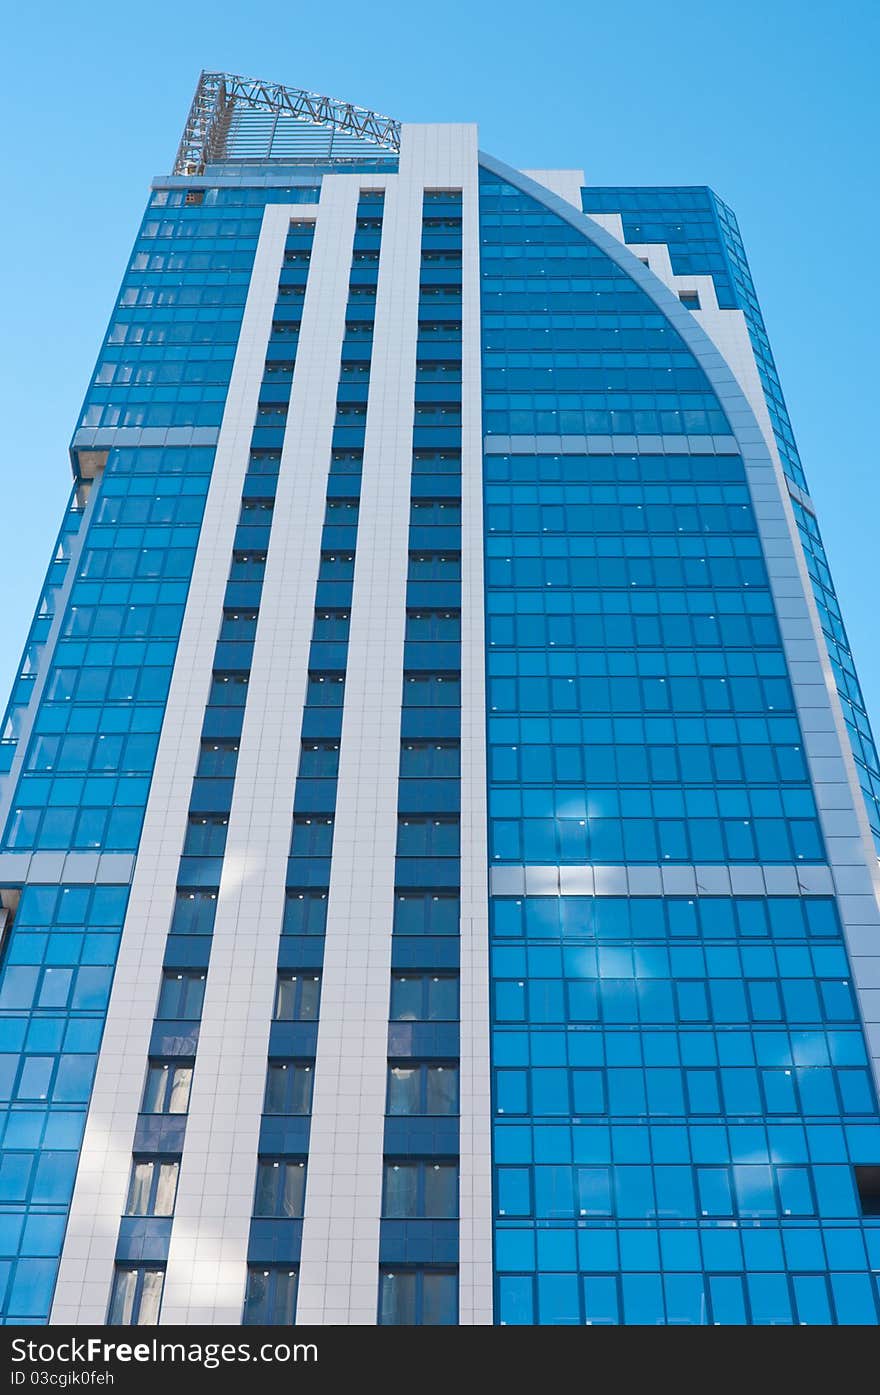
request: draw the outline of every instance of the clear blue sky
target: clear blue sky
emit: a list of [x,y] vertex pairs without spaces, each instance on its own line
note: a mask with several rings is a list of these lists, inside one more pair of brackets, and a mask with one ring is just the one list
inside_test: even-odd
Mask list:
[[483,148],[519,167],[583,167],[594,184],[711,184],[738,214],[875,727],[880,729],[880,649],[875,640],[880,479],[872,418],[878,396],[877,330],[880,302],[872,239],[880,214],[875,152],[878,109],[876,66],[880,18],[877,0],[736,0],[633,0],[611,6],[590,0],[447,0],[431,9],[412,3],[295,4],[290,0],[214,0],[204,5],[155,0],[142,7],[111,0],[46,1],[19,9],[5,29],[4,122],[0,380],[5,517],[0,552],[0,704],[5,703],[70,485],[67,445],[154,174],[169,171],[200,68],[226,69],[341,96],[407,121],[479,121]]

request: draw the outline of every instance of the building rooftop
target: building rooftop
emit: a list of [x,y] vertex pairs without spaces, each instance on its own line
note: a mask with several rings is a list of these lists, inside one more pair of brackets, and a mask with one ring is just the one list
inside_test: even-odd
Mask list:
[[277,160],[313,162],[340,161],[397,156],[400,145],[400,122],[354,104],[296,88],[232,74],[201,71],[173,168],[176,175],[198,175],[217,163]]

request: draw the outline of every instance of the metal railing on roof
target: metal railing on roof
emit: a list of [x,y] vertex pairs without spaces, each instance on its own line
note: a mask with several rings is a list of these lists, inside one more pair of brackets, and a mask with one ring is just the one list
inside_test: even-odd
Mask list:
[[[363,141],[365,150],[399,152],[401,123],[354,104],[298,89],[230,74],[202,71],[174,164],[175,175],[195,175],[203,173],[207,165],[236,157],[231,137],[241,124],[240,119],[245,112],[264,113]],[[265,158],[273,158],[271,135],[262,151],[248,150],[251,159],[260,154]],[[270,132],[273,128],[262,123],[260,129]]]

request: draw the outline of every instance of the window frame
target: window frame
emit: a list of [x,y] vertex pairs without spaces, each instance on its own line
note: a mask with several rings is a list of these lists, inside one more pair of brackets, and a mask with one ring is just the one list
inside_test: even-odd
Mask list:
[[[242,1326],[288,1326],[295,1320],[298,1291],[298,1268],[285,1264],[248,1264],[245,1296],[243,1305]],[[254,1296],[252,1292],[252,1279],[263,1278],[268,1279],[265,1306],[266,1312],[254,1312]],[[278,1282],[280,1278],[293,1279],[292,1294],[288,1295],[283,1310],[279,1312]]]
[[[278,971],[272,1021],[289,1023],[298,1022],[315,1023],[319,1020],[321,984],[322,973],[287,969]],[[293,1000],[293,1014],[282,1016],[280,1011],[282,1004],[282,986],[291,983],[296,985],[292,992]],[[312,1015],[301,1016],[302,1001],[304,992],[315,992],[314,1011]],[[316,990],[306,989],[305,985],[311,983],[317,984]]]
[[[380,1265],[379,1274],[377,1317],[377,1325],[458,1325],[459,1316],[458,1268],[452,1266],[430,1265],[414,1266],[403,1264],[399,1265]],[[429,1323],[424,1322],[425,1308],[425,1278],[448,1277],[455,1280],[455,1308],[443,1322]],[[389,1320],[383,1317],[385,1310],[386,1281],[393,1280],[399,1276],[414,1276],[413,1317],[412,1323],[399,1320]]]
[[[107,1325],[139,1326],[158,1325],[164,1289],[165,1265],[150,1264],[115,1264],[107,1315]],[[146,1320],[142,1320],[141,1315],[145,1290],[148,1286],[148,1279],[157,1275],[161,1277],[155,1301],[155,1312]],[[124,1280],[131,1274],[135,1275],[129,1306],[128,1295],[122,1292]],[[128,1317],[123,1316],[128,1308]]]
[[[180,1155],[147,1155],[135,1154],[132,1159],[128,1190],[123,1215],[127,1217],[152,1217],[167,1218],[174,1215],[181,1159]],[[145,1167],[151,1168],[150,1179],[146,1188],[146,1209],[133,1209],[133,1199],[137,1184],[137,1170]],[[156,1205],[164,1180],[164,1169],[174,1168],[173,1183],[171,1190],[170,1209],[157,1211]]]
[[[185,1117],[188,1113],[188,1108],[191,1095],[194,1066],[194,1060],[178,1060],[174,1058],[158,1058],[149,1058],[141,1100],[140,1113],[156,1116]],[[144,1107],[147,1101],[153,1074],[159,1071],[166,1073],[163,1087],[162,1110],[151,1110]],[[167,1107],[173,1098],[176,1085],[175,1076],[178,1071],[186,1071],[189,1075],[186,1092],[186,1108],[182,1110],[172,1110]]]
[[[267,1066],[266,1080],[263,1105],[263,1113],[271,1117],[291,1117],[310,1118],[314,1085],[314,1060],[297,1057],[270,1057]],[[309,1077],[308,1107],[301,1110],[292,1110],[290,1106],[301,1073]],[[277,1080],[281,1072],[285,1072],[286,1080],[284,1091],[284,1107],[280,1109],[269,1108],[273,1081]]]
[[[269,1219],[294,1220],[303,1218],[307,1168],[307,1159],[281,1156],[259,1155],[257,1161],[257,1169],[253,1205],[253,1217],[260,1219]],[[300,1193],[297,1199],[298,1209],[294,1214],[288,1214],[282,1207],[287,1188],[287,1173],[294,1169],[300,1174]],[[277,1168],[279,1172],[274,1180],[273,1204],[271,1210],[259,1209],[259,1204],[264,1190],[261,1185],[262,1176],[271,1176]]]
[[[389,1057],[387,1069],[386,1116],[390,1118],[460,1118],[460,1061],[447,1059],[429,1060]],[[392,1084],[395,1071],[418,1071],[418,1108],[412,1111],[408,1110],[392,1109]],[[429,1112],[427,1108],[432,1071],[449,1072],[454,1076],[454,1108],[438,1113]]]
[[[381,1219],[394,1220],[424,1219],[429,1220],[453,1220],[459,1218],[460,1206],[460,1167],[458,1159],[429,1159],[410,1157],[395,1158],[387,1155],[383,1160],[382,1204]],[[395,1212],[389,1208],[388,1183],[390,1170],[413,1169],[416,1174],[416,1205],[413,1211]],[[451,1211],[443,1212],[428,1208],[426,1199],[429,1169],[446,1171],[454,1173],[454,1184],[455,1204]]]

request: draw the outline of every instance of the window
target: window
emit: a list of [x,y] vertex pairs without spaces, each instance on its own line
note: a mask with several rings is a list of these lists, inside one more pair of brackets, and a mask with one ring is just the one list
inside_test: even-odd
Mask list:
[[274,1019],[278,1021],[317,1021],[320,995],[320,974],[278,974]]
[[452,1063],[429,1063],[393,1062],[389,1064],[388,1079],[387,1114],[395,1116],[448,1116],[458,1114],[458,1066]]
[[403,703],[405,707],[459,707],[461,700],[461,688],[460,673],[451,672],[442,674],[405,673],[403,687]]
[[217,891],[204,889],[195,891],[178,890],[170,931],[173,934],[196,935],[211,935],[213,928],[217,898]]
[[180,1159],[135,1158],[133,1162],[125,1214],[129,1216],[173,1216]]
[[196,774],[200,778],[233,778],[236,771],[239,744],[237,740],[224,741],[202,740],[198,766]]
[[397,855],[403,857],[457,857],[459,853],[459,841],[460,831],[458,819],[445,818],[398,818]]
[[248,1266],[247,1282],[243,1321],[244,1325],[288,1326],[293,1324],[296,1299],[297,1271],[279,1266],[264,1267]]
[[306,702],[309,707],[319,707],[342,706],[345,678],[344,673],[338,672],[315,673],[311,672],[308,676],[308,681]]
[[191,1020],[200,1018],[203,1004],[206,978],[205,972],[178,972],[166,970],[163,975],[156,1017],[160,1019],[180,1019]]
[[[433,362],[421,360],[417,363],[416,374],[416,382],[434,381],[447,382],[461,382],[462,365],[460,360],[454,361],[450,359]],[[460,266],[460,253],[457,258]]]
[[158,1321],[164,1278],[164,1270],[160,1268],[140,1266],[116,1266],[107,1320],[109,1325],[156,1325]]
[[[277,476],[280,468],[280,452],[264,450],[252,450],[249,457],[248,470],[248,475]],[[285,364],[279,366],[292,373],[293,364]],[[277,332],[273,325],[273,333]]]
[[434,935],[457,935],[459,931],[459,900],[456,895],[427,891],[415,890],[395,893],[393,933],[397,935],[429,934]]
[[268,1068],[264,1112],[269,1114],[308,1115],[311,1108],[313,1081],[312,1066],[310,1062],[270,1060]]
[[329,857],[332,849],[333,827],[333,817],[308,817],[296,816],[293,821],[290,855],[294,857]]
[[149,1062],[142,1104],[142,1112],[156,1114],[185,1114],[188,1108],[193,1068],[191,1063],[180,1063],[153,1059]]
[[286,895],[282,933],[288,935],[323,935],[326,923],[327,901],[327,890],[288,889]]
[[418,742],[404,741],[401,746],[400,774],[402,778],[458,778],[460,771],[460,742],[451,740],[439,742]]
[[459,581],[461,576],[461,558],[459,553],[439,553],[418,551],[409,553],[408,576],[411,581]]
[[459,1012],[457,975],[411,974],[392,974],[390,1020],[395,1021],[457,1021]]
[[303,1214],[306,1169],[304,1160],[260,1158],[258,1163],[254,1210],[254,1215],[258,1217],[289,1218],[301,1218]]
[[[418,498],[411,501],[410,523],[414,526],[455,526],[461,524],[461,500],[446,498],[438,500],[430,500]],[[441,410],[424,405],[416,408],[416,418]],[[447,416],[451,409],[446,408]],[[461,410],[456,408],[456,415]]]
[[359,502],[357,498],[331,498],[326,501],[325,524],[336,525],[356,524],[358,520]]
[[302,743],[299,771],[299,775],[308,778],[335,778],[338,772],[339,756],[339,741],[325,741],[319,742],[307,741]]
[[267,553],[263,552],[247,552],[235,550],[233,556],[229,577],[230,581],[262,581],[264,576]]
[[460,639],[461,629],[461,615],[458,610],[408,610],[406,622],[406,639],[410,641],[451,641]]
[[220,641],[251,641],[255,638],[258,614],[257,610],[234,610],[226,609],[223,613],[223,618],[219,637]]
[[458,1164],[454,1162],[414,1161],[408,1160],[394,1161],[386,1160],[384,1167],[383,1217],[394,1219],[425,1218],[455,1218],[458,1214]]
[[223,814],[198,816],[191,815],[188,820],[183,851],[184,855],[215,857],[221,857],[224,853],[228,828],[228,814]]
[[683,305],[692,310],[700,310],[700,303],[699,294],[695,291],[679,291],[679,299]]
[[859,1165],[854,1168],[856,1185],[862,1214],[866,1216],[880,1216],[880,1165]]
[[[461,473],[461,456],[459,451],[434,451],[418,449],[413,452],[412,468],[415,475],[433,474],[454,475]],[[420,335],[424,327],[420,325]]]
[[460,284],[450,283],[429,283],[422,281],[419,290],[421,299],[447,300],[456,302],[461,299],[462,288]]
[[455,1325],[457,1321],[457,1276],[455,1271],[427,1267],[419,1269],[380,1268],[379,1325]]
[[246,701],[249,676],[246,672],[213,672],[209,697],[210,706],[237,707],[244,707]]
[[312,636],[313,641],[341,641],[349,639],[350,613],[346,610],[333,610],[331,611],[315,611]]

